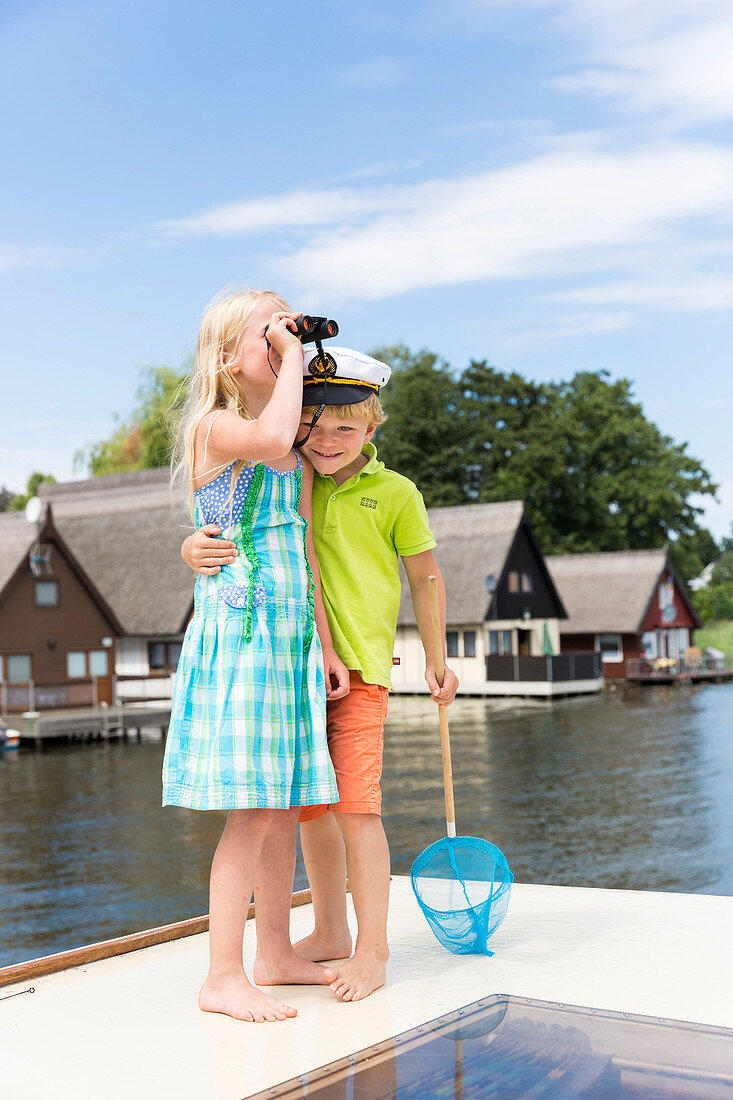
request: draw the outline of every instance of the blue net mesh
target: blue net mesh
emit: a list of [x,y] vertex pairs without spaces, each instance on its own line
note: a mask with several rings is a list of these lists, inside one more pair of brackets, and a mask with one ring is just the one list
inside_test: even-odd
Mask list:
[[419,904],[430,926],[440,943],[453,953],[481,953],[489,955],[488,940],[500,925],[507,911],[513,875],[501,850],[489,842],[475,837],[461,836],[456,838],[444,838],[425,849],[414,862],[411,869],[412,886]]

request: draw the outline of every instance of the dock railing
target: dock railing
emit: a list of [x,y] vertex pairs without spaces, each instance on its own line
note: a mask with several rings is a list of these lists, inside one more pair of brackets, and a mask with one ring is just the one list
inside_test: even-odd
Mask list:
[[12,712],[29,712],[67,707],[97,706],[99,700],[98,677],[70,681],[39,684],[32,680],[21,682],[10,682],[4,681],[0,683],[0,712],[6,714]]
[[718,676],[733,673],[733,654],[725,654],[718,657],[711,657],[703,655],[697,657],[663,658],[631,658],[626,661],[626,679],[640,681],[657,681],[662,682],[681,679],[714,679]]
[[170,700],[172,695],[175,673],[164,675],[147,676],[130,674],[116,675],[114,695],[116,703],[122,704],[152,701]]
[[523,683],[536,682],[570,682],[582,680],[598,680],[602,678],[601,658],[598,652],[584,653],[566,653],[547,656],[499,656],[493,655],[486,657],[486,681]]

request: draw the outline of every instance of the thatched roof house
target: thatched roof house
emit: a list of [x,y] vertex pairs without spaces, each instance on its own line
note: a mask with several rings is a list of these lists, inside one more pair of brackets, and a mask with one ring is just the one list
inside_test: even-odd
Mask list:
[[192,606],[194,576],[180,558],[181,543],[194,527],[184,514],[180,502],[173,503],[169,488],[170,478],[168,469],[155,469],[56,485],[41,485],[41,500],[51,506],[55,525],[78,560],[115,612],[126,635],[176,635],[183,631]]
[[7,707],[54,706],[113,700],[113,675],[158,676],[153,695],[169,691],[161,683],[175,668],[180,638],[191,610],[194,578],[180,559],[180,545],[190,527],[170,503],[168,470],[154,470],[41,487],[42,519],[38,529],[18,513],[0,514],[0,677]]
[[[566,612],[526,516],[523,501],[511,501],[435,508],[428,510],[430,525],[437,542],[435,554],[446,588],[447,624],[459,626],[492,619],[565,618]],[[415,625],[409,588],[403,575],[402,596],[398,621],[400,625]],[[510,574],[517,574],[516,579],[510,580]]]
[[651,660],[677,658],[683,655],[691,640],[691,631],[703,625],[673,567],[668,549],[547,556],[546,562],[567,608],[568,618],[560,626],[562,650],[584,651],[601,650],[606,677],[624,677],[628,660],[639,660],[642,653]]

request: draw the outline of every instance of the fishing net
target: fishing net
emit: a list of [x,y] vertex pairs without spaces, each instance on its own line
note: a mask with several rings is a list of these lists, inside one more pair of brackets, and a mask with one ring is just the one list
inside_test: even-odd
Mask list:
[[506,916],[513,876],[502,850],[485,840],[470,836],[446,837],[428,846],[415,860],[411,869],[412,886],[419,904],[433,932],[441,944],[454,954],[473,953],[494,954],[488,948],[488,941]]

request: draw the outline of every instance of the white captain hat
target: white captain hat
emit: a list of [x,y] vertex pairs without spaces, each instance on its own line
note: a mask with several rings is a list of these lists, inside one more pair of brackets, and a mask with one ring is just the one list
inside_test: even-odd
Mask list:
[[355,404],[367,399],[371,394],[379,394],[380,388],[388,382],[392,369],[386,364],[368,355],[352,349],[329,346],[328,349],[306,348],[304,354],[304,386],[303,399],[304,405],[344,405]]

